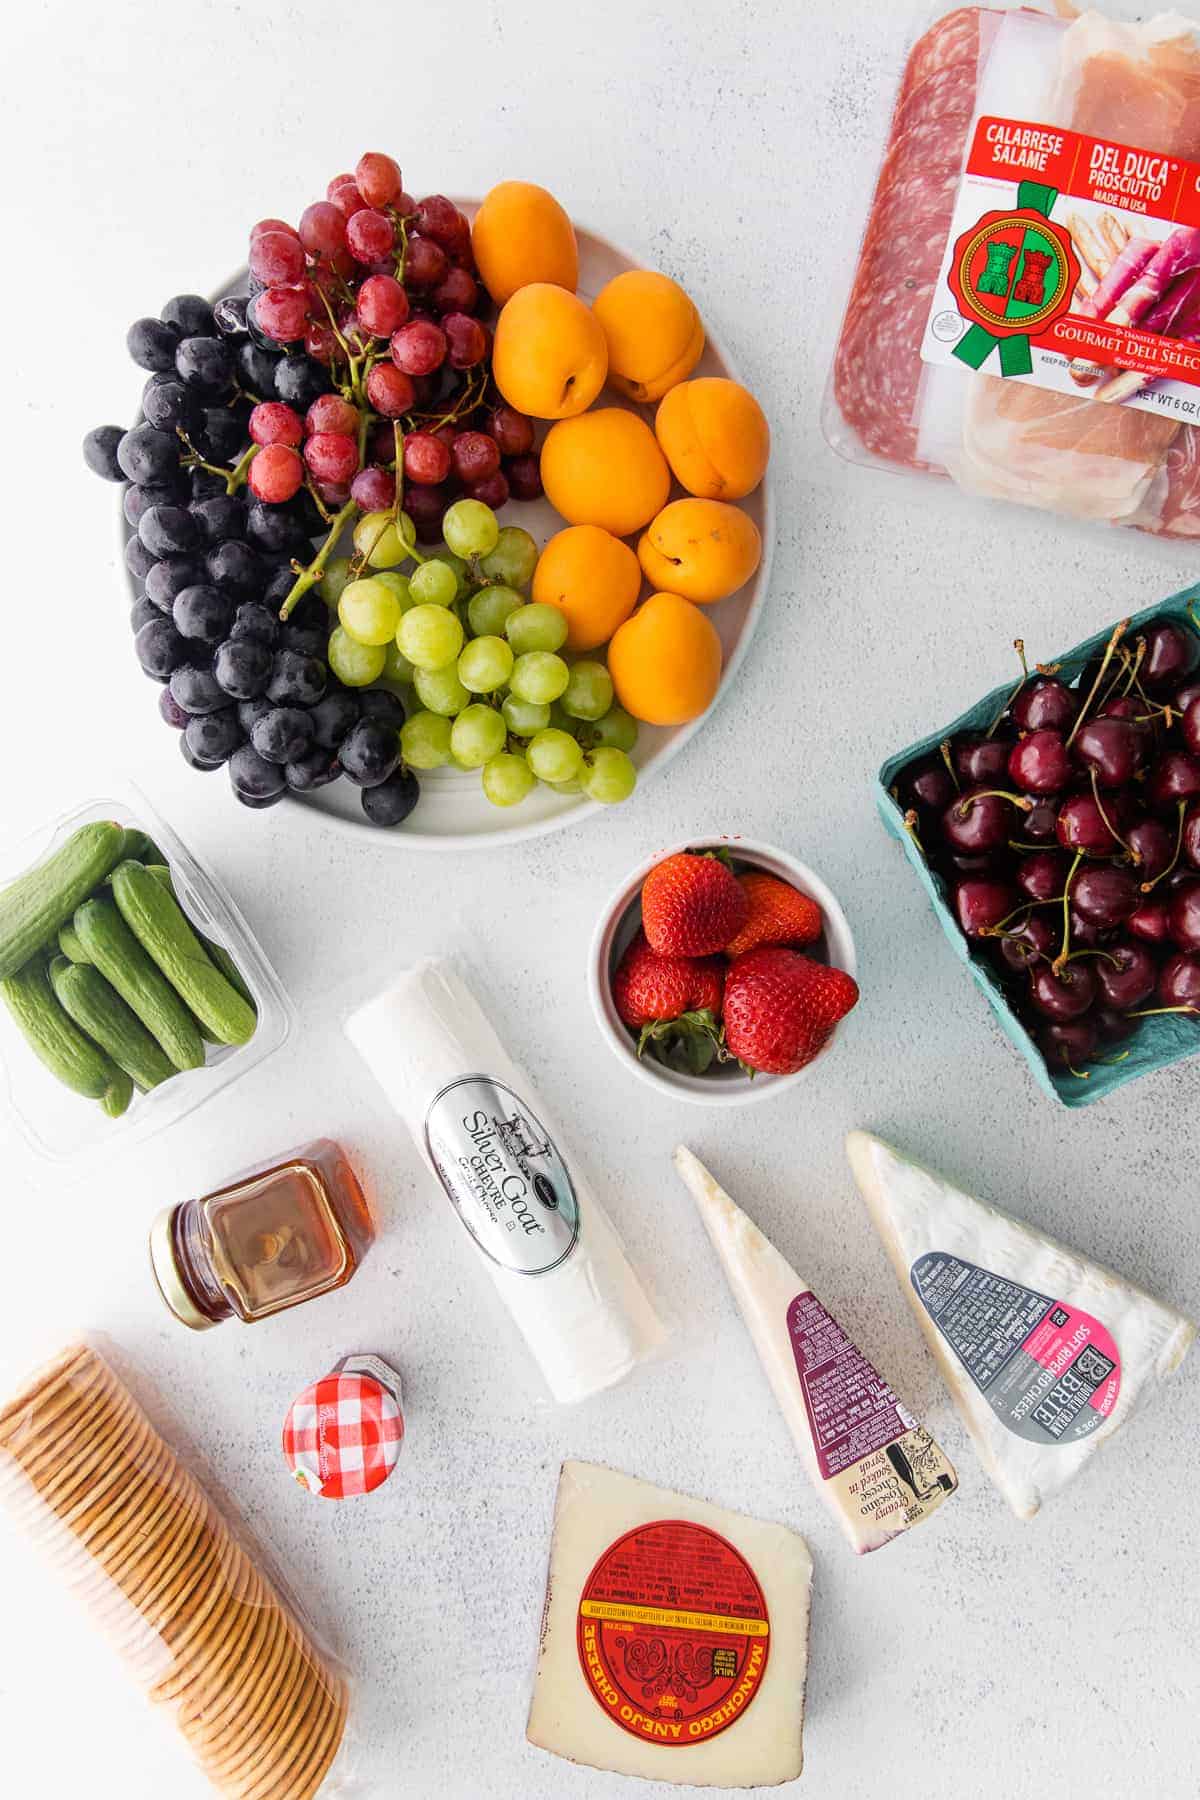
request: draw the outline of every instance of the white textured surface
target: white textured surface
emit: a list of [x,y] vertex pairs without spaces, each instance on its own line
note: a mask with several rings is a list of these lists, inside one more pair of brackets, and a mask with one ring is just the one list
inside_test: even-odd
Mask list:
[[[631,1787],[532,1752],[522,1740],[557,1462],[580,1455],[803,1529],[817,1560],[805,1794],[1015,1800],[1043,1793],[1193,1800],[1199,1759],[1195,1358],[1065,1500],[1020,1526],[982,1476],[870,1230],[840,1153],[843,1130],[866,1124],[1195,1313],[1200,1304],[1198,1063],[1071,1115],[1039,1096],[959,968],[873,811],[868,783],[881,758],[1001,679],[1017,632],[1043,657],[1196,575],[1187,549],[967,504],[938,487],[843,468],[820,442],[817,404],[904,43],[928,12],[925,0],[753,0],[563,8],[538,0],[392,6],[66,4],[21,8],[6,25],[3,461],[10,522],[0,743],[6,830],[102,787],[104,767],[132,770],[246,908],[300,1007],[303,1027],[280,1056],[159,1141],[71,1184],[3,1145],[4,1270],[0,1362],[19,1367],[45,1328],[103,1327],[152,1379],[340,1643],[359,1680],[364,1795],[613,1800]],[[252,816],[182,764],[131,661],[112,543],[112,493],[79,469],[76,444],[87,426],[131,413],[140,387],[121,343],[129,320],[235,266],[254,217],[293,215],[367,145],[397,152],[414,190],[477,191],[506,174],[545,179],[581,218],[685,281],[758,388],[775,428],[782,529],[769,608],[737,689],[702,735],[631,807],[562,836],[469,862],[307,833],[287,807]],[[641,1382],[572,1415],[544,1405],[408,1141],[340,1037],[343,1013],[416,953],[466,947],[517,1052],[567,1122],[629,1243],[681,1317],[676,1357]],[[661,1101],[617,1067],[588,1016],[582,960],[598,906],[628,866],[685,832],[740,829],[792,849],[824,875],[846,905],[860,949],[865,1001],[803,1097],[720,1119]],[[933,1428],[962,1472],[962,1492],[927,1526],[864,1564],[850,1557],[808,1486],[668,1152],[684,1134]],[[268,1325],[191,1337],[166,1317],[150,1285],[142,1241],[154,1209],[321,1130],[344,1138],[376,1182],[386,1234],[351,1290]],[[6,1794],[139,1800],[206,1792],[19,1547],[0,1534],[0,1721]],[[403,1368],[410,1430],[398,1476],[361,1504],[323,1505],[289,1487],[276,1438],[292,1394],[350,1349],[378,1350]]]

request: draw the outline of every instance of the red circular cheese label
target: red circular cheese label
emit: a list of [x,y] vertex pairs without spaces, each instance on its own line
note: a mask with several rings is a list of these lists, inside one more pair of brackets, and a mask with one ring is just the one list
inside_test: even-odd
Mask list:
[[736,1722],[757,1694],[768,1662],[770,1628],[765,1598],[754,1571],[739,1551],[717,1533],[691,1522],[664,1519],[638,1527],[615,1541],[598,1560],[582,1590],[577,1619],[577,1647],[585,1679],[598,1705],[616,1723],[637,1738],[671,1747],[705,1742]]

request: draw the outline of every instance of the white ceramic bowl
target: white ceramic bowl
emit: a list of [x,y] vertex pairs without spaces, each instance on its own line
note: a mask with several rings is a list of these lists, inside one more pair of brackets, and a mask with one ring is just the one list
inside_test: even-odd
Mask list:
[[843,909],[825,883],[806,865],[777,848],[745,838],[701,835],[660,850],[628,876],[602,913],[590,948],[588,973],[589,993],[600,1032],[623,1065],[647,1084],[670,1097],[708,1106],[739,1106],[778,1096],[812,1075],[831,1050],[836,1031],[820,1055],[799,1071],[783,1077],[757,1073],[752,1079],[734,1063],[721,1065],[699,1076],[670,1069],[649,1055],[638,1058],[635,1042],[616,1011],[611,989],[611,977],[641,922],[640,889],[651,870],[670,855],[687,850],[726,849],[736,864],[769,872],[811,897],[820,906],[824,920],[823,938],[804,952],[856,976],[856,951]]

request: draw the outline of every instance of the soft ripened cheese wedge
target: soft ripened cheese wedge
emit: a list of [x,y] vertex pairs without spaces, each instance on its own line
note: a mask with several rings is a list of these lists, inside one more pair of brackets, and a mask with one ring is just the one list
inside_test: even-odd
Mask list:
[[913,1311],[937,1360],[986,1470],[1020,1518],[1031,1518],[1133,1414],[1183,1359],[1197,1332],[1190,1320],[1133,1284],[926,1170],[869,1133],[855,1130],[846,1141],[851,1168]]
[[538,1659],[527,1729],[529,1742],[575,1762],[652,1780],[727,1788],[782,1784],[801,1774],[812,1564],[804,1539],[781,1525],[762,1522],[590,1463],[567,1461],[560,1475]]
[[691,1192],[809,1476],[856,1552],[861,1554],[878,1549],[931,1514],[958,1485],[954,1469],[930,1434],[905,1410],[886,1381],[863,1356],[790,1265],[687,1148],[681,1145],[674,1154],[676,1168]]

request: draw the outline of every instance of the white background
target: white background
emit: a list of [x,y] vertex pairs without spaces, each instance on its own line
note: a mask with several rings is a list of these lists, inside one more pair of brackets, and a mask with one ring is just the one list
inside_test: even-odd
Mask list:
[[[871,1792],[906,1800],[1195,1794],[1198,1753],[1196,1359],[1044,1517],[1019,1525],[982,1476],[867,1222],[842,1160],[843,1131],[868,1125],[1195,1313],[1200,1307],[1198,1064],[1131,1086],[1098,1108],[1071,1113],[1041,1097],[950,953],[909,871],[875,819],[869,783],[880,761],[1006,676],[1016,633],[1042,658],[1196,577],[1189,548],[968,503],[938,486],[842,466],[820,438],[819,399],[905,43],[929,15],[924,0],[699,0],[564,8],[546,1],[168,6],[114,1],[15,8],[6,25],[3,423],[0,432],[8,510],[0,750],[6,834],[103,790],[108,773],[131,772],[233,890],[298,1004],[301,1025],[284,1052],[155,1143],[65,1180],[4,1138],[0,1360],[11,1377],[58,1331],[104,1329],[152,1384],[335,1637],[357,1679],[363,1795],[606,1800],[632,1788],[529,1749],[522,1738],[558,1461],[577,1454],[803,1529],[817,1561],[804,1790],[814,1800]],[[186,771],[131,656],[114,535],[115,492],[81,469],[77,441],[96,422],[133,416],[142,379],[123,357],[125,326],[181,290],[206,289],[239,263],[254,218],[296,214],[367,146],[396,152],[412,191],[480,192],[505,175],[546,181],[575,215],[683,281],[739,359],[772,418],[781,525],[771,597],[737,687],[699,738],[626,809],[538,843],[466,858],[411,854],[400,839],[333,837],[289,805],[256,816],[233,805],[223,780]],[[339,1031],[347,1009],[422,951],[465,951],[517,1054],[528,1062],[681,1328],[673,1359],[628,1389],[569,1415],[542,1402],[441,1201]],[[808,859],[840,895],[858,937],[864,1000],[835,1050],[793,1098],[730,1116],[663,1102],[618,1067],[592,1027],[584,989],[585,950],[599,908],[626,870],[666,841],[707,830],[752,833]],[[668,1156],[681,1136],[707,1159],[943,1439],[963,1478],[954,1504],[883,1555],[855,1562],[810,1491]],[[341,1137],[374,1181],[385,1230],[353,1288],[271,1324],[190,1336],[161,1309],[146,1268],[144,1234],[155,1209],[321,1132]],[[208,1791],[18,1543],[0,1533],[0,1725],[6,1794],[147,1799]],[[288,1484],[277,1437],[293,1392],[350,1349],[378,1350],[404,1370],[410,1430],[401,1472],[374,1498],[335,1507]]]

